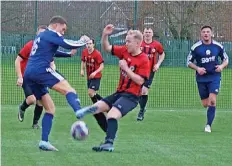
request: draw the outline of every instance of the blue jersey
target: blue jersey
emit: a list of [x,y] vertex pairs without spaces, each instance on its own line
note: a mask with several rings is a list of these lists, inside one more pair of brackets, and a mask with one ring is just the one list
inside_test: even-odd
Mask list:
[[228,59],[228,57],[223,46],[219,43],[213,40],[212,43],[207,45],[200,41],[196,43],[192,46],[189,54],[187,60],[187,66],[188,64],[196,62],[197,67],[201,67],[205,68],[207,73],[203,75],[199,75],[196,71],[196,81],[199,82],[210,82],[216,80],[220,80],[221,78],[221,72],[216,72],[216,65],[219,65],[219,58],[223,61],[227,59]]
[[43,32],[42,32],[35,38],[31,52],[26,69],[31,71],[34,70],[39,70],[42,68],[49,68],[50,66],[50,62],[54,61],[53,60],[53,58],[57,53],[58,55],[62,54],[62,53],[58,51],[59,46],[60,46],[66,49],[75,49],[85,45],[86,43],[83,42],[79,40],[80,41],[74,41],[68,40],[63,38],[63,36],[52,30],[48,29]]

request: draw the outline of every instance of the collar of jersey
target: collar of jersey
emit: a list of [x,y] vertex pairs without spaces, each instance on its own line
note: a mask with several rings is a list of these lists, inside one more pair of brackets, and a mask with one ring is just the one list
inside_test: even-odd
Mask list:
[[52,28],[49,28],[47,29],[56,33],[60,36],[63,36],[58,32],[57,31],[50,29]]

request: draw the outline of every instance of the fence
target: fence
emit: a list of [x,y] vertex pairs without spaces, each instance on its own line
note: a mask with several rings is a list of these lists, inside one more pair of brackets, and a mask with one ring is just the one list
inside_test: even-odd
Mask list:
[[[127,2],[101,1],[76,2],[70,1],[32,1],[12,2],[2,2],[2,17],[1,21],[2,31],[1,37],[2,75],[2,104],[19,104],[24,98],[22,89],[16,86],[16,76],[14,66],[14,61],[21,47],[28,41],[33,39],[36,27],[41,24],[47,24],[53,15],[62,15],[68,20],[68,30],[66,34],[66,38],[77,39],[81,34],[86,34],[96,39],[96,48],[102,52],[105,63],[105,67],[99,93],[104,97],[114,92],[117,86],[119,75],[118,60],[114,57],[101,51],[100,40],[101,33],[104,26],[109,23],[113,23],[118,31],[121,32],[131,28],[142,29],[146,26],[154,28],[155,36],[164,46],[166,57],[158,73],[156,73],[154,81],[149,93],[149,98],[148,107],[153,108],[163,108],[167,109],[176,108],[201,108],[200,101],[197,90],[195,81],[194,72],[186,67],[186,57],[192,44],[199,38],[199,28],[204,24],[208,24],[212,25],[214,29],[215,39],[222,43],[225,47],[230,58],[232,54],[232,11],[228,9],[232,8],[232,2],[173,2],[140,1],[136,2],[131,1]],[[91,102],[87,94],[86,79],[80,77],[80,58],[81,50],[79,50],[76,56],[71,58],[56,58],[55,62],[58,69],[69,81],[77,91],[81,99],[83,105],[89,105]],[[232,64],[228,68],[223,71],[222,84],[217,104],[219,108],[227,109],[232,107]],[[56,105],[66,105],[65,98],[55,92],[50,92],[54,100]],[[123,44],[124,40],[119,34],[118,37],[111,38],[111,42],[117,44]]]

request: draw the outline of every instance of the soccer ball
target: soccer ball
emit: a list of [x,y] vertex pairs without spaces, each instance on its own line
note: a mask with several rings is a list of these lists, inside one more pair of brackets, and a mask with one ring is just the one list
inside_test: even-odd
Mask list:
[[71,133],[72,137],[76,140],[84,140],[88,137],[89,133],[89,130],[85,122],[83,121],[78,121],[74,122],[71,128]]

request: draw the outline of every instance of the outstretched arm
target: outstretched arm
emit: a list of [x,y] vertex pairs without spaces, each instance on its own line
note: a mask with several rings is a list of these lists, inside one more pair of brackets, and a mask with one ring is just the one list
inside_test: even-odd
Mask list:
[[111,52],[112,50],[112,45],[110,45],[108,37],[113,31],[114,27],[112,24],[110,24],[106,26],[103,31],[101,40],[102,48],[103,50],[107,52]]

